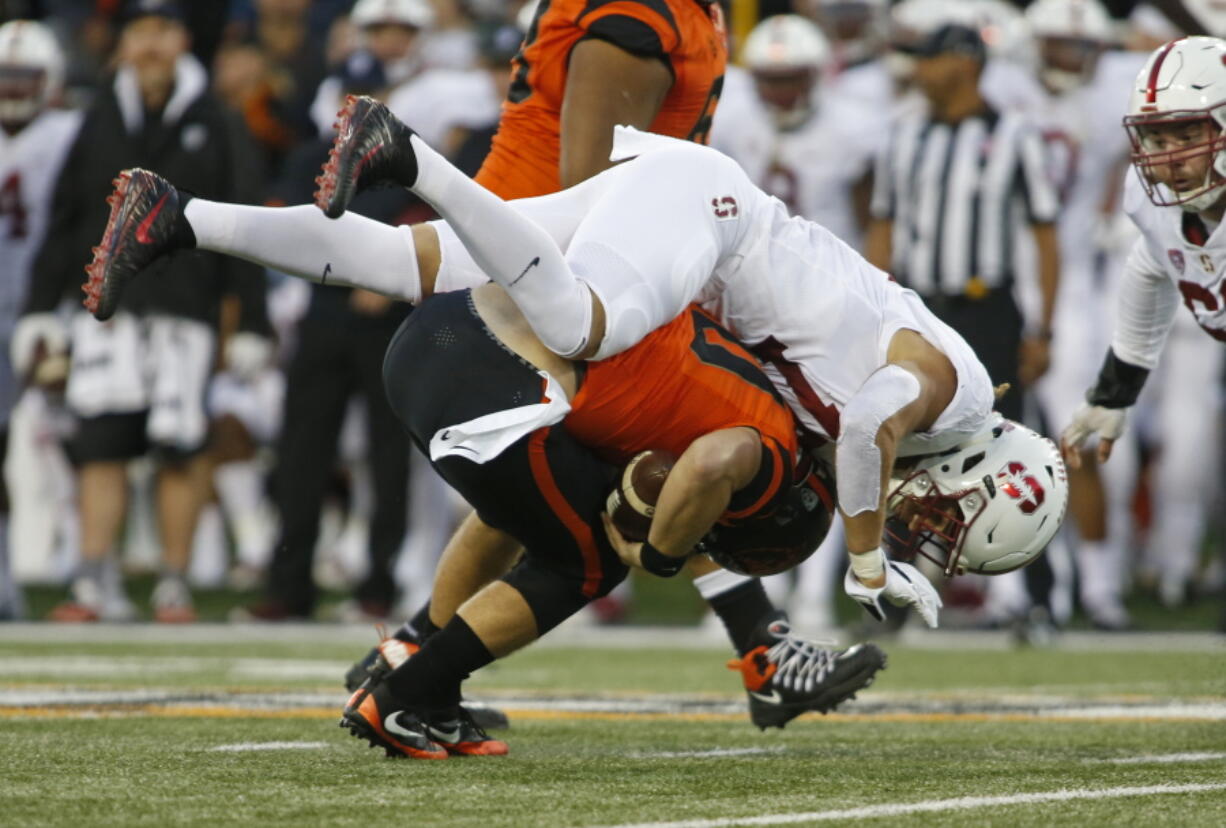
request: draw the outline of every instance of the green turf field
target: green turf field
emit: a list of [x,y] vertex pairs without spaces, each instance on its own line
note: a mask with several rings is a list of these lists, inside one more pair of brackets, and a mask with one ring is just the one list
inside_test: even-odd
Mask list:
[[673,630],[574,631],[498,665],[473,681],[469,692],[510,709],[510,757],[422,762],[386,759],[337,727],[340,673],[370,640],[358,628],[196,628],[182,632],[138,626],[80,631],[25,625],[0,627],[0,825],[372,825],[573,826],[675,823],[698,826],[754,824],[985,825],[1226,825],[1226,644],[1210,636],[1099,638],[1070,633],[1056,650],[1012,650],[980,637],[918,637],[885,643],[891,663],[876,683],[836,715],[803,717],[781,731],[759,732],[746,720],[737,676],[722,667],[725,651]]

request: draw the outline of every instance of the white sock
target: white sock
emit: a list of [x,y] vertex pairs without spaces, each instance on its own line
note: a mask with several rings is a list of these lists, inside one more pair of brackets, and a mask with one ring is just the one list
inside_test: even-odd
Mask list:
[[749,577],[721,569],[695,578],[693,582],[703,599],[709,602],[713,598],[737,587],[751,580]]
[[193,198],[183,212],[192,228],[199,248],[230,255],[315,282],[362,288],[410,302],[421,301],[420,275],[411,230],[408,226],[391,226],[348,212],[333,221],[312,205],[276,208],[229,204]]
[[548,232],[462,173],[415,135],[411,140],[418,161],[418,178],[412,190],[434,207],[461,240],[479,267],[494,281],[506,289],[545,346],[564,357],[572,357],[586,348],[592,313],[592,298],[586,284],[571,271],[560,249]]

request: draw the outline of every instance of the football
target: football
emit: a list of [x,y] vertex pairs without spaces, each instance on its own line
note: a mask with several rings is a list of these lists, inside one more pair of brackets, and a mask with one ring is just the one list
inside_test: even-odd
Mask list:
[[606,508],[615,527],[629,540],[639,542],[646,540],[663,486],[677,459],[671,453],[661,450],[648,450],[635,455],[625,466],[607,500]]

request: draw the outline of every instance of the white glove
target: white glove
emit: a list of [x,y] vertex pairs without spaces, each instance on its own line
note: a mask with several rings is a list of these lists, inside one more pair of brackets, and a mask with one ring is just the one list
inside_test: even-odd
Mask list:
[[1102,438],[1113,441],[1119,438],[1124,431],[1127,408],[1107,408],[1083,402],[1074,413],[1072,421],[1061,434],[1061,442],[1067,451],[1079,448],[1086,439],[1096,433]]
[[247,381],[255,379],[270,364],[273,351],[272,342],[267,338],[250,332],[238,332],[230,336],[225,345],[225,358],[226,368],[242,380]]
[[57,355],[66,353],[68,349],[68,333],[58,314],[45,312],[30,314],[20,317],[15,327],[10,345],[10,357],[14,370],[18,377],[28,377],[34,366],[34,359],[39,343],[43,342],[47,355]]
[[938,627],[938,611],[943,605],[937,591],[918,569],[906,563],[887,561],[885,565],[886,581],[884,586],[876,588],[866,586],[857,578],[851,567],[847,570],[844,581],[845,593],[862,605],[867,612],[879,621],[883,621],[885,616],[880,604],[880,598],[884,597],[896,606],[912,605],[930,628]]

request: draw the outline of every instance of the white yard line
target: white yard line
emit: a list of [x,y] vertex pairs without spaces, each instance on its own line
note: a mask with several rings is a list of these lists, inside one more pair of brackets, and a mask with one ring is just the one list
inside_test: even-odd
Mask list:
[[969,810],[981,808],[1078,800],[1088,800],[1157,795],[1194,793],[1226,789],[1226,783],[1138,786],[1101,789],[1065,790],[987,797],[965,797],[950,799],[874,805],[857,808],[736,818],[701,819],[665,822],[622,824],[613,828],[721,828],[725,826],[748,826],[771,825],[837,820],[870,819],[914,814]]
[[727,757],[770,754],[781,754],[785,749],[781,747],[758,747],[679,751],[646,752],[631,754],[631,758],[652,759],[696,758]]
[[1182,753],[1142,755],[1114,758],[1085,760],[1089,763],[1117,764],[1179,763],[1221,760],[1226,759],[1226,752],[1188,752]]
[[250,742],[220,745],[207,749],[212,752],[243,752],[294,749],[312,750],[330,747],[330,743],[321,741],[309,742],[272,741],[274,742]]

